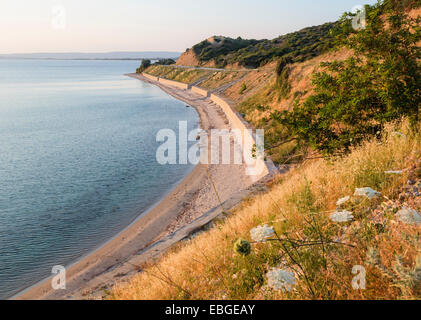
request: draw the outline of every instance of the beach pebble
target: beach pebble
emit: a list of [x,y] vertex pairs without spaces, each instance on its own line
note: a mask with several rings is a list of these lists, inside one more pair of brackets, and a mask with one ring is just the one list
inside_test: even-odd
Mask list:
[[268,280],[268,286],[273,289],[275,290],[279,290],[285,292],[285,291],[289,292],[292,290],[296,283],[296,278],[294,273],[287,270],[280,269],[276,268],[272,268],[271,270],[267,272],[266,276]]

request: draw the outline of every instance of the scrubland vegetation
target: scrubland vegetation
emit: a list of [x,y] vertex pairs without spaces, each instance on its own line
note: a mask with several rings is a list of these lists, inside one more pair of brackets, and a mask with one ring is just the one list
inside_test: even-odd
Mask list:
[[206,89],[213,90],[211,89],[216,89],[222,86],[233,82],[241,78],[245,75],[245,72],[227,71],[220,71],[212,74],[200,84],[200,86]]
[[333,38],[329,35],[329,31],[336,25],[333,23],[329,23],[321,26],[311,27],[270,40],[250,40],[225,38],[217,45],[204,41],[193,47],[193,49],[200,61],[205,62],[213,60],[217,66],[222,67],[231,64],[236,64],[247,67],[256,68],[264,65],[272,61],[277,58],[284,57],[296,62],[305,60],[318,55],[329,49],[329,41]]
[[[351,20],[355,15],[346,13],[335,28],[334,50],[347,50],[348,54],[342,54],[342,59],[329,59],[317,66],[313,66],[314,73],[309,76],[313,81],[302,92],[294,86],[301,80],[291,71],[298,68],[300,64],[293,64],[287,59],[282,58],[277,64],[273,81],[264,88],[238,105],[238,109],[257,127],[266,129],[267,147],[271,155],[277,162],[284,163],[299,161],[310,153],[329,154],[342,154],[368,137],[381,134],[383,126],[387,123],[406,115],[414,125],[418,122],[421,99],[420,54],[419,43],[421,39],[420,25],[421,19],[409,17],[403,9],[395,10],[394,1],[387,1],[371,7],[366,6],[367,24],[365,29],[357,31],[351,28]],[[417,4],[409,4],[410,8],[417,7]]]

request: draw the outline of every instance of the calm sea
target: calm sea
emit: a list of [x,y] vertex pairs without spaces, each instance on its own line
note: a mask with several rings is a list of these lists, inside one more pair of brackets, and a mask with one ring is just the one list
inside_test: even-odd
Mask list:
[[198,117],[195,110],[174,99],[155,87],[124,76],[138,67],[139,61],[64,61],[0,60],[0,298],[6,298],[50,275],[53,265],[68,265],[110,239],[168,193],[183,178],[192,170],[191,166],[182,165],[162,166],[157,163],[155,153],[159,144],[156,140],[156,134],[162,127],[177,130],[179,120],[187,120],[190,130],[198,126]]

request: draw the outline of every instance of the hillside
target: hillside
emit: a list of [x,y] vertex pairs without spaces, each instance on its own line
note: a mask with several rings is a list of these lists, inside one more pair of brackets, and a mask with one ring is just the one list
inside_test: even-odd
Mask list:
[[[367,8],[367,26],[361,30],[351,30],[352,14],[346,14],[337,23],[309,28],[271,40],[248,40],[213,37],[195,46],[181,56],[176,66],[151,66],[146,72],[162,77],[196,85],[218,93],[228,99],[252,126],[265,129],[266,154],[287,172],[266,183],[261,191],[246,199],[240,205],[179,244],[157,261],[141,266],[142,272],[127,282],[119,282],[104,298],[111,299],[385,299],[421,299],[421,244],[419,240],[421,227],[421,117],[419,108],[421,104],[420,42],[421,36],[420,1],[387,0]],[[360,269],[366,272],[366,288],[355,288],[354,278]],[[183,64],[192,66],[221,67],[226,69],[179,68]]]
[[181,65],[198,66],[223,67],[232,66],[252,68],[256,68],[264,65],[278,58],[284,57],[295,62],[303,61],[316,56],[326,51],[329,47],[332,38],[329,32],[335,27],[335,23],[328,23],[320,26],[311,27],[292,33],[278,37],[272,40],[247,40],[240,38],[234,39],[221,36],[214,36],[196,45],[182,54],[177,64]]

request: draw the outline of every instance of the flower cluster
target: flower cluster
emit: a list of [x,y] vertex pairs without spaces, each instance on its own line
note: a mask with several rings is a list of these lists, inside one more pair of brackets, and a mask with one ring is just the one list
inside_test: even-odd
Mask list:
[[274,268],[273,268],[268,272],[267,272],[266,276],[268,280],[268,286],[276,290],[280,290],[284,292],[286,291],[290,292],[295,284],[296,284],[296,279],[294,273],[285,270]]
[[380,196],[381,196],[381,192],[380,194],[379,192],[374,190],[371,188],[365,187],[367,188],[356,188],[354,195],[355,196],[360,196],[365,197],[371,200]]
[[263,242],[268,239],[274,236],[275,234],[273,227],[269,227],[269,226],[265,224],[264,226],[259,226],[251,230],[250,233],[252,240],[256,242]]
[[340,207],[346,203],[350,200],[350,196],[346,196],[346,197],[339,199],[336,204],[339,208]]
[[352,221],[354,217],[352,213],[352,212],[344,210],[345,211],[337,211],[333,213],[330,215],[330,219],[335,222],[347,222]]

